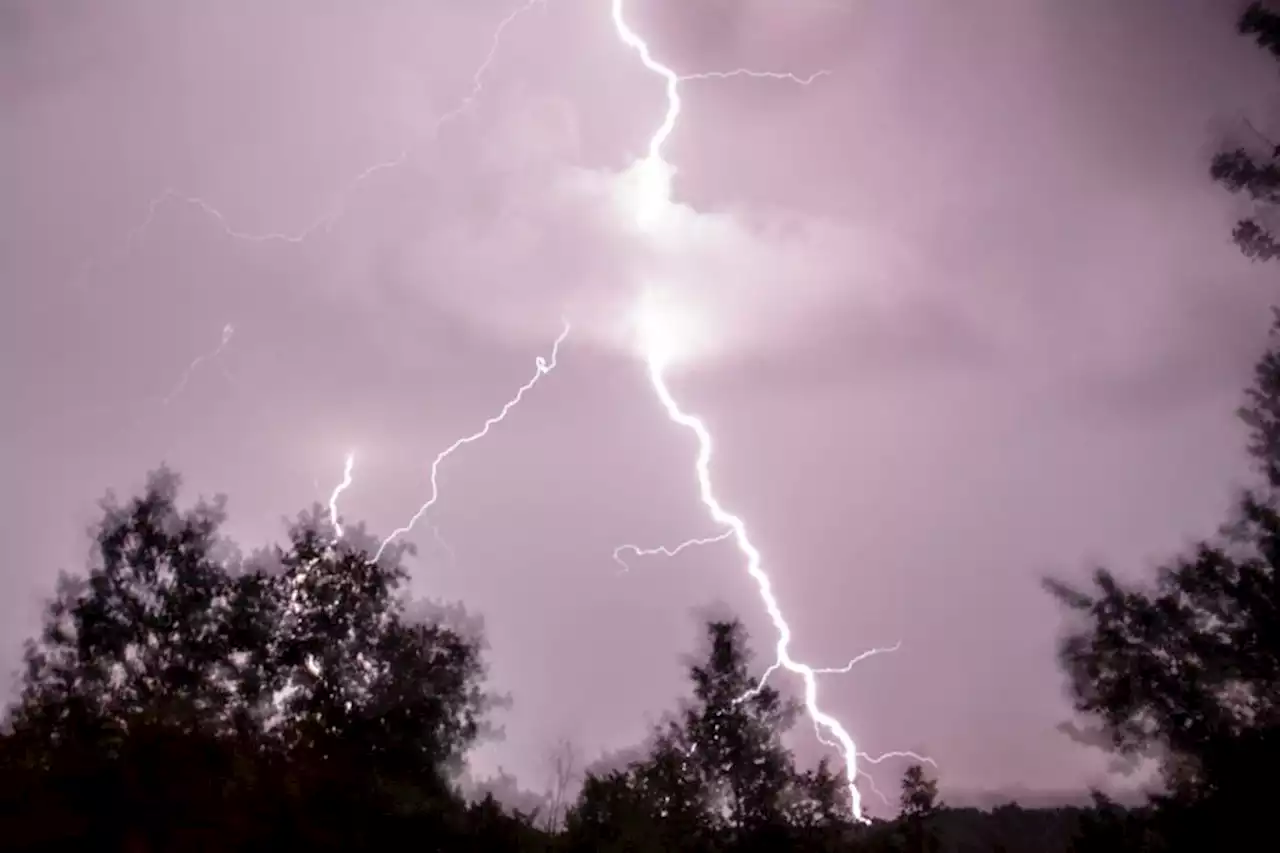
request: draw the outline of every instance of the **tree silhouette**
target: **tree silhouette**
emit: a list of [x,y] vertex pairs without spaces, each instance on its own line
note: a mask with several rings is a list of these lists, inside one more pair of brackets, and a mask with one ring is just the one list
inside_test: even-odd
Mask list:
[[143,849],[247,849],[302,839],[313,848],[363,849],[416,827],[447,835],[466,817],[448,776],[477,736],[488,704],[478,646],[445,627],[406,619],[399,562],[371,562],[366,554],[326,540],[313,525],[293,528],[288,547],[272,553],[274,568],[241,566],[217,532],[226,514],[221,500],[183,511],[176,506],[179,478],[163,469],[150,477],[143,495],[122,505],[109,500],[96,533],[97,557],[86,578],[64,577],[48,609],[41,637],[28,643],[19,697],[10,710],[0,748],[5,803],[23,803],[24,812],[7,809],[2,835],[36,848],[47,842],[93,838],[95,846]]
[[797,773],[792,756],[780,740],[795,720],[798,706],[751,671],[746,632],[737,620],[707,623],[705,653],[688,667],[692,693],[677,716],[654,730],[644,755],[621,768],[588,772],[579,798],[567,816],[565,838],[570,850],[763,850],[788,849],[820,851],[846,849],[852,832],[843,783],[824,761],[812,770]]
[[921,763],[912,763],[905,771],[901,783],[900,804],[907,850],[911,853],[931,853],[940,849],[940,842],[931,825],[933,819],[943,807],[938,796],[937,781],[927,776]]
[[1080,617],[1078,627],[1060,645],[1060,658],[1067,673],[1077,710],[1099,720],[1117,751],[1130,754],[1156,747],[1163,756],[1165,779],[1173,795],[1185,805],[1196,805],[1201,815],[1218,814],[1217,826],[1244,821],[1260,795],[1252,776],[1276,753],[1280,724],[1280,592],[1274,560],[1280,555],[1280,517],[1273,508],[1253,495],[1241,502],[1241,519],[1226,542],[1199,544],[1192,554],[1161,570],[1152,588],[1122,585],[1108,570],[1097,571],[1091,592],[1084,592],[1057,581],[1048,582],[1053,594]]
[[713,800],[713,808],[724,816],[730,829],[742,836],[758,836],[786,824],[787,797],[796,775],[791,753],[781,744],[782,735],[792,726],[799,710],[796,702],[784,700],[776,688],[761,682],[761,677],[749,672],[750,655],[743,626],[736,621],[714,621],[707,625],[708,648],[705,660],[689,668],[694,700],[684,709],[684,726],[692,752],[691,760],[699,769]]
[[[162,469],[132,501],[105,503],[88,574],[60,578],[40,635],[28,644],[20,688],[0,734],[0,839],[5,850],[95,849],[141,851],[366,850],[416,840],[435,851],[591,851],[745,853],[756,850],[844,853],[911,849],[978,850],[998,839],[1013,853],[1065,851],[1076,813],[943,811],[923,774],[902,820],[866,828],[850,824],[844,779],[826,761],[800,772],[782,742],[797,708],[752,667],[746,634],[735,620],[707,624],[705,649],[689,666],[690,696],[624,765],[592,770],[561,822],[547,823],[542,797],[515,804],[482,787],[464,801],[458,770],[469,747],[483,736],[496,697],[484,690],[480,631],[460,605],[444,607],[407,599],[398,548],[372,562],[362,527],[348,524],[341,542],[332,541],[318,507],[298,518],[284,545],[244,560],[220,532],[226,509],[221,500],[178,507],[179,478]],[[1211,755],[1209,778],[1221,779],[1267,747],[1246,734]],[[574,766],[565,751],[552,793],[564,794]],[[928,834],[911,834],[914,818],[928,813]],[[510,793],[519,788],[513,777],[501,776]]]
[[[1280,244],[1276,240],[1273,224],[1268,222],[1280,197],[1280,169],[1276,162],[1280,154],[1280,146],[1254,130],[1268,148],[1265,155],[1255,155],[1242,146],[1218,153],[1213,159],[1210,171],[1212,178],[1233,193],[1245,195],[1254,203],[1256,213],[1238,221],[1233,231],[1233,238],[1244,255],[1255,260],[1273,260],[1280,256]],[[1242,35],[1252,36],[1259,46],[1271,53],[1274,58],[1280,59],[1280,15],[1256,1],[1247,8],[1238,21],[1238,29]]]
[[679,724],[669,721],[652,732],[649,746],[644,756],[630,762],[623,768],[588,772],[578,799],[566,816],[565,845],[569,851],[697,851],[710,849],[721,823],[712,812],[709,795],[696,766],[690,759],[690,744]]
[[[1152,584],[1122,584],[1108,569],[1097,570],[1087,591],[1057,580],[1046,581],[1049,591],[1076,616],[1076,625],[1060,644],[1059,658],[1067,674],[1076,710],[1095,721],[1110,747],[1122,755],[1158,755],[1168,791],[1153,819],[1170,850],[1223,844],[1228,833],[1256,831],[1263,816],[1262,789],[1252,781],[1280,755],[1280,453],[1280,354],[1273,346],[1259,359],[1241,416],[1249,429],[1248,448],[1264,486],[1242,494],[1223,533],[1159,569]],[[1258,163],[1240,150],[1216,157],[1213,177],[1271,207],[1276,203],[1280,174],[1274,162]],[[1254,3],[1240,19],[1240,30],[1280,59],[1280,16]],[[1246,256],[1271,260],[1278,255],[1271,233],[1247,220],[1237,227],[1236,238]]]

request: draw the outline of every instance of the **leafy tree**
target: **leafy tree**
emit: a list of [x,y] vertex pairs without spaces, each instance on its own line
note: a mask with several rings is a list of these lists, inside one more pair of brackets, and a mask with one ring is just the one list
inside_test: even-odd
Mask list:
[[588,773],[578,800],[567,815],[565,839],[569,850],[735,850],[774,849],[834,850],[846,848],[852,828],[847,818],[844,786],[825,761],[813,770],[797,773],[792,756],[780,740],[796,718],[797,706],[751,671],[745,631],[738,621],[711,621],[707,626],[707,649],[688,669],[693,693],[677,717],[656,729],[643,756],[619,768]]
[[[1119,755],[1159,755],[1168,793],[1156,799],[1157,812],[1143,833],[1159,832],[1169,849],[1196,849],[1194,845],[1223,846],[1229,833],[1259,832],[1263,814],[1262,791],[1253,781],[1280,756],[1280,503],[1280,352],[1273,346],[1259,359],[1241,416],[1249,429],[1248,449],[1266,486],[1243,494],[1223,535],[1202,543],[1158,571],[1153,584],[1125,585],[1106,569],[1098,570],[1088,591],[1051,579],[1046,586],[1078,619],[1059,651],[1077,710],[1100,723],[1099,730]],[[1233,235],[1242,253],[1255,260],[1280,259],[1280,245],[1266,219],[1280,200],[1280,145],[1259,159],[1242,148],[1217,154],[1211,168],[1212,177],[1233,192],[1247,194],[1257,205],[1258,215],[1239,221]],[[1239,17],[1239,31],[1280,60],[1280,15],[1256,1]],[[1130,839],[1137,830],[1103,803],[1091,830]],[[1272,335],[1280,331],[1280,313],[1274,314]]]
[[588,772],[577,802],[566,815],[567,850],[696,851],[709,849],[721,827],[721,821],[713,812],[709,793],[696,763],[690,760],[692,747],[682,727],[673,720],[653,730],[646,753],[621,768]]
[[[1088,591],[1051,579],[1046,585],[1076,618],[1076,625],[1060,645],[1059,658],[1067,673],[1076,709],[1097,722],[1110,747],[1122,755],[1158,754],[1168,788],[1157,820],[1169,845],[1194,845],[1199,830],[1211,826],[1219,845],[1227,828],[1255,827],[1262,814],[1259,789],[1251,780],[1280,755],[1280,500],[1280,354],[1274,347],[1259,359],[1241,416],[1250,430],[1248,447],[1265,487],[1244,493],[1222,535],[1200,544],[1158,571],[1152,584],[1126,585],[1105,569],[1097,570]],[[1262,163],[1239,150],[1218,155],[1213,166],[1214,178],[1270,207],[1277,203],[1280,174],[1273,160]],[[1280,59],[1280,16],[1255,3],[1242,15],[1239,28]],[[1270,260],[1279,256],[1272,233],[1252,219],[1238,224],[1235,236],[1246,256]]]
[[1242,519],[1227,542],[1200,544],[1192,554],[1161,570],[1153,588],[1126,587],[1105,570],[1096,572],[1093,591],[1083,592],[1055,580],[1048,588],[1081,619],[1078,628],[1061,643],[1060,654],[1078,711],[1099,719],[1114,748],[1123,754],[1156,748],[1164,755],[1163,767],[1169,788],[1183,805],[1196,805],[1201,814],[1219,813],[1218,821],[1239,823],[1259,796],[1252,777],[1280,752],[1280,592],[1275,561],[1280,554],[1280,517],[1268,504],[1247,496],[1242,503]]
[[287,546],[252,566],[242,565],[217,533],[226,513],[221,499],[184,512],[177,507],[178,477],[163,469],[149,479],[143,495],[123,505],[109,499],[96,534],[97,556],[86,578],[63,577],[48,608],[43,633],[27,645],[20,695],[9,712],[0,746],[5,804],[3,834],[30,844],[93,837],[95,845],[158,849],[244,849],[302,841],[314,848],[357,849],[383,843],[413,827],[446,836],[466,821],[448,776],[478,735],[491,698],[483,691],[479,645],[444,626],[407,618],[399,556],[375,564],[364,552],[322,537],[315,524],[298,523]]
[[792,726],[799,710],[795,702],[784,700],[780,692],[749,671],[750,655],[743,626],[736,621],[714,621],[707,625],[708,650],[705,660],[689,668],[694,700],[684,709],[684,729],[690,742],[692,763],[698,768],[713,800],[714,811],[725,816],[728,826],[741,836],[757,836],[786,825],[787,799],[796,776],[792,755],[781,743],[782,736]]
[[846,850],[855,834],[855,827],[849,816],[850,803],[845,778],[831,771],[829,758],[824,757],[815,768],[799,772],[794,779],[787,820],[791,828],[791,835],[799,847],[807,851],[829,851]]
[[903,815],[910,818],[928,818],[936,814],[942,807],[938,794],[937,781],[927,776],[922,765],[914,763],[905,770],[901,785],[900,804]]
[[1246,391],[1246,405],[1240,409],[1239,415],[1249,429],[1248,450],[1271,491],[1280,490],[1280,352],[1274,344],[1280,334],[1280,310],[1273,310],[1273,321],[1271,331],[1271,345],[1255,365],[1253,385]]
[[932,821],[942,808],[938,795],[937,781],[926,774],[921,764],[915,762],[905,770],[901,785],[900,802],[904,833],[907,849],[913,853],[931,853],[941,848],[939,840],[931,825]]
[[[1280,243],[1276,241],[1273,224],[1267,222],[1280,198],[1280,169],[1275,162],[1280,156],[1280,145],[1268,143],[1271,150],[1261,158],[1240,147],[1221,152],[1214,157],[1211,167],[1211,176],[1233,193],[1247,195],[1258,209],[1255,215],[1240,219],[1233,231],[1233,237],[1242,252],[1253,260],[1272,260],[1280,256]],[[1259,46],[1280,60],[1280,15],[1256,1],[1247,8],[1238,21],[1238,29],[1242,35],[1252,36]]]

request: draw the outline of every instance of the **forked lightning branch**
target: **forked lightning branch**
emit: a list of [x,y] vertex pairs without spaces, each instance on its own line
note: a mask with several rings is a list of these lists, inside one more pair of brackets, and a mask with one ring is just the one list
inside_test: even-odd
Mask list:
[[[740,554],[776,633],[776,658],[764,678],[782,669],[800,678],[804,706],[822,743],[839,750],[843,761],[852,817],[866,821],[857,784],[860,762],[874,764],[891,757],[907,757],[933,764],[932,759],[909,752],[890,752],[875,757],[861,751],[847,728],[819,703],[819,675],[848,672],[859,660],[898,648],[874,649],[857,656],[844,667],[816,669],[791,655],[792,628],[779,601],[763,555],[752,542],[745,521],[724,506],[714,488],[711,472],[713,439],[704,421],[682,408],[667,382],[670,369],[689,345],[687,329],[678,322],[679,282],[665,282],[665,289],[644,288],[630,322],[651,389],[669,420],[692,436],[696,448],[689,481],[718,532],[669,546],[645,547],[626,543],[615,550],[613,558],[624,565],[622,554],[673,556],[692,547],[731,541]],[[649,140],[645,156],[632,165],[627,177],[633,183],[632,212],[642,238],[651,237],[665,227],[679,227],[672,195],[673,168],[663,157],[664,146],[676,130],[682,112],[681,85],[685,81],[745,77],[775,79],[806,86],[830,72],[823,70],[807,76],[746,68],[681,75],[655,57],[646,40],[630,26],[624,0],[608,0],[615,36],[663,84],[666,108]],[[412,149],[406,148],[399,157],[372,165],[355,177],[327,210],[303,231],[292,235],[277,233],[255,234],[234,230],[220,210],[205,200],[168,190],[150,202],[146,219],[128,235],[118,253],[127,253],[167,201],[185,202],[201,210],[231,238],[253,242],[279,241],[302,244],[317,232],[330,230],[345,212],[345,198],[372,174],[405,164]],[[395,539],[410,532],[438,501],[437,476],[440,466],[458,450],[481,439],[504,420],[540,380],[556,368],[560,348],[572,328],[567,318],[547,357],[538,356],[533,374],[501,408],[474,432],[455,441],[435,457],[430,467],[430,496],[407,522],[384,539],[374,555],[376,560]],[[522,15],[549,0],[527,0],[498,23],[483,61],[473,76],[471,92],[453,109],[436,120],[431,135],[470,108],[483,91],[484,76],[493,63],[505,31]],[[356,458],[347,454],[342,479],[329,495],[328,508],[335,535],[342,538],[338,501],[343,491],[352,484]],[[199,363],[216,357],[230,341],[232,326],[226,325],[219,348],[194,360],[164,403],[179,393]]]

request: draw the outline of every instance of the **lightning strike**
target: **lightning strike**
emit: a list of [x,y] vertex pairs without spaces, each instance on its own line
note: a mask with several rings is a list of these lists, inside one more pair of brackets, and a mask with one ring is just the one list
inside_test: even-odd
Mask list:
[[509,412],[519,404],[527,393],[534,388],[541,378],[554,370],[557,365],[559,349],[570,332],[570,323],[564,321],[562,330],[554,342],[549,358],[538,356],[535,362],[535,373],[495,415],[486,420],[480,429],[473,433],[457,440],[437,455],[430,466],[430,496],[404,526],[393,531],[383,540],[372,559],[376,563],[387,547],[397,538],[411,531],[417,523],[439,499],[438,474],[440,465],[460,448],[487,436],[492,427],[506,419]]
[[673,547],[665,546],[650,548],[645,548],[632,544],[626,544],[616,547],[613,553],[613,559],[626,571],[631,568],[621,556],[625,553],[631,553],[638,557],[661,555],[670,558],[674,557],[688,548],[721,542],[730,538],[733,534],[733,530],[727,530],[716,536],[712,537],[688,539]]
[[[649,380],[669,420],[693,433],[698,447],[694,469],[700,500],[723,533],[713,537],[688,540],[675,547],[646,549],[624,544],[613,555],[625,567],[621,553],[674,556],[686,548],[732,539],[745,558],[748,574],[755,580],[763,603],[778,635],[776,661],[764,678],[781,667],[800,677],[804,686],[804,702],[821,741],[838,747],[844,758],[852,811],[855,819],[864,820],[856,779],[863,774],[857,767],[859,758],[873,765],[892,757],[907,757],[933,764],[931,759],[908,752],[893,752],[874,757],[860,751],[841,723],[818,706],[817,675],[847,671],[864,658],[893,649],[873,649],[837,669],[816,669],[790,657],[792,631],[774,594],[772,582],[763,567],[763,557],[750,538],[744,521],[723,507],[714,491],[709,470],[714,441],[702,420],[682,409],[669,389],[664,371],[674,356],[670,330],[656,336],[652,327],[645,354]],[[831,72],[823,70],[807,76],[788,73],[739,69],[681,75],[654,58],[646,41],[626,24],[623,0],[611,0],[612,19],[620,41],[638,55],[645,68],[664,79],[667,107],[662,120],[649,142],[646,156],[636,164],[641,192],[636,209],[637,223],[646,227],[671,204],[673,168],[663,159],[663,148],[675,130],[682,108],[680,82],[741,77],[783,80],[806,86]],[[257,243],[301,244],[321,229],[328,231],[344,216],[351,195],[374,174],[404,165],[417,143],[407,146],[399,156],[365,168],[337,194],[325,213],[300,231],[256,233],[236,229],[220,209],[200,196],[185,195],[170,187],[149,202],[145,219],[128,234],[115,258],[124,258],[145,235],[166,203],[182,203],[199,209],[231,239]],[[393,531],[381,544],[372,558],[376,561],[394,540],[410,531],[438,500],[438,467],[457,450],[486,436],[557,363],[559,349],[571,329],[566,321],[547,358],[537,357],[535,374],[479,430],[454,442],[436,456],[430,467],[431,495],[404,526]],[[426,138],[431,139],[447,124],[465,113],[482,94],[484,78],[496,58],[504,32],[520,17],[547,0],[527,0],[501,20],[494,31],[489,50],[473,76],[471,91],[456,107],[438,118]],[[336,509],[339,496],[351,484],[355,455],[347,454],[343,479],[329,495],[330,521],[340,539],[343,534]],[[217,349],[194,360],[164,403],[179,393],[202,361],[218,356],[231,339],[234,329],[228,324]],[[82,268],[82,278],[98,265],[91,261]]]
[[[852,737],[838,719],[825,712],[818,704],[818,670],[792,658],[790,651],[792,630],[776,598],[771,578],[763,568],[763,556],[751,541],[744,520],[724,508],[715,494],[710,475],[710,465],[713,443],[710,433],[700,419],[683,411],[669,390],[663,371],[663,360],[650,357],[648,366],[651,383],[669,419],[693,433],[697,440],[698,449],[695,471],[700,499],[715,522],[730,528],[734,542],[747,561],[747,572],[754,579],[766,610],[778,636],[776,645],[777,665],[800,677],[803,684],[804,704],[818,732],[834,738],[844,760],[852,814],[856,820],[864,821],[860,792],[857,787],[859,751]],[[831,744],[824,736],[822,741]]]
[[908,759],[928,764],[936,768],[938,764],[931,758],[912,751],[891,751],[874,756],[864,752],[859,752],[858,757],[870,764],[875,765],[879,764],[888,759]]
[[830,75],[831,71],[827,69],[820,70],[805,76],[789,72],[762,71],[745,68],[739,68],[727,71],[712,71],[679,75],[678,81],[690,81],[716,79],[729,79],[737,77],[746,77],[756,79],[769,79],[789,82],[804,86],[809,86],[817,80]]
[[342,481],[335,486],[329,497],[328,504],[330,525],[334,528],[335,540],[341,540],[344,535],[344,530],[340,522],[338,507],[338,500],[342,493],[353,484],[353,469],[356,455],[352,452],[345,457],[345,461]]
[[184,389],[195,370],[205,361],[215,359],[224,350],[231,340],[234,334],[234,326],[230,323],[226,323],[222,330],[220,342],[216,348],[209,352],[197,356],[188,366],[173,389],[164,398],[161,405],[165,406]]
[[471,90],[454,108],[440,115],[423,138],[406,145],[396,157],[375,163],[362,170],[334,195],[324,213],[298,232],[253,232],[235,228],[221,209],[201,196],[184,194],[170,186],[149,201],[145,218],[130,231],[117,251],[98,261],[90,260],[83,265],[76,279],[76,286],[80,287],[95,269],[123,261],[151,228],[161,208],[176,203],[195,208],[216,224],[226,237],[239,241],[259,244],[270,243],[303,244],[322,228],[327,234],[346,213],[348,202],[357,190],[375,174],[404,166],[418,146],[435,138],[445,126],[460,117],[471,108],[483,92],[485,77],[497,57],[505,31],[521,17],[537,6],[545,6],[546,0],[526,0],[501,19],[494,29],[487,52],[472,77]]
[[[770,672],[782,667],[802,679],[804,703],[820,741],[838,749],[844,761],[851,811],[855,820],[866,822],[856,781],[862,773],[857,766],[860,757],[873,764],[890,757],[919,757],[909,753],[889,753],[874,760],[861,751],[841,722],[821,708],[818,701],[818,676],[824,672],[794,659],[789,651],[793,632],[774,593],[773,582],[763,566],[763,556],[751,540],[744,520],[726,509],[716,495],[709,470],[714,442],[703,420],[683,410],[668,387],[665,370],[678,354],[678,337],[655,309],[649,293],[641,304],[640,333],[649,380],[669,420],[691,432],[698,442],[694,471],[700,500],[715,523],[727,529],[724,538],[731,538],[746,560],[747,573],[755,580],[761,599],[777,633],[776,662]],[[625,21],[624,0],[611,0],[612,19],[620,41],[634,51],[646,68],[664,80],[668,104],[663,119],[649,141],[647,156],[633,167],[638,174],[640,192],[636,207],[637,225],[648,230],[671,203],[673,168],[663,159],[662,150],[675,129],[682,107],[679,83],[685,79],[705,79],[744,76],[790,79],[806,85],[817,77],[803,78],[779,72],[752,72],[746,69],[727,72],[710,72],[684,77],[654,58],[647,43]],[[856,658],[838,672],[850,670],[857,662],[885,650],[875,649]]]
[[[873,648],[863,652],[851,659],[848,663],[841,667],[823,668],[813,668],[814,674],[825,675],[847,674],[852,671],[855,666],[876,655],[893,653],[901,649],[901,641],[892,646]],[[737,700],[744,701],[763,690],[769,679],[782,665],[779,661],[775,661],[765,672],[761,677],[756,687],[750,690]]]
[[664,79],[667,107],[659,127],[650,138],[646,155],[635,166],[639,195],[636,206],[636,222],[644,230],[651,229],[671,202],[672,179],[675,171],[663,157],[663,148],[674,131],[683,108],[679,84],[684,81],[746,77],[789,81],[806,86],[832,72],[824,69],[804,77],[790,72],[763,71],[741,68],[725,71],[713,71],[682,75],[655,59],[647,43],[626,21],[624,11],[625,0],[611,0],[612,21],[619,39],[637,54],[645,68]]

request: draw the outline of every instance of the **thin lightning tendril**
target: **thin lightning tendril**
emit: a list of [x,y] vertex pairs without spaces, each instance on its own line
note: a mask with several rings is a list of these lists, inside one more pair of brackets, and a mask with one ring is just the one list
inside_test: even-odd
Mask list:
[[727,71],[712,71],[679,75],[677,79],[681,82],[714,79],[728,79],[738,77],[746,77],[756,79],[770,79],[790,82],[805,86],[810,85],[817,80],[830,75],[831,71],[826,69],[820,70],[806,76],[803,76],[788,72],[763,71],[744,68],[739,68]]
[[440,465],[457,450],[486,436],[493,426],[503,421],[511,410],[516,407],[541,378],[554,370],[557,365],[559,349],[570,332],[570,323],[564,321],[562,330],[554,342],[549,358],[537,356],[534,376],[518,389],[514,396],[504,404],[499,413],[486,420],[481,428],[475,432],[457,440],[436,456],[430,467],[430,478],[431,492],[429,497],[405,525],[393,531],[383,540],[372,559],[376,563],[387,547],[398,537],[411,531],[417,523],[437,501],[439,496],[438,473]]
[[[669,388],[665,374],[670,354],[663,343],[655,339],[647,340],[645,357],[649,380],[669,420],[693,433],[698,447],[694,469],[700,500],[713,520],[727,531],[721,538],[731,538],[746,559],[747,573],[755,580],[764,606],[777,633],[776,662],[765,674],[765,678],[781,667],[802,678],[803,700],[820,742],[840,749],[844,764],[853,819],[865,822],[861,794],[855,782],[862,773],[857,766],[860,758],[873,765],[890,757],[907,757],[933,762],[913,753],[895,752],[872,758],[859,750],[853,738],[840,721],[822,709],[818,702],[818,675],[828,672],[847,672],[860,661],[889,649],[874,649],[859,656],[839,670],[818,670],[791,657],[792,629],[784,615],[773,590],[773,582],[763,567],[763,557],[750,538],[744,520],[724,508],[713,489],[710,468],[714,440],[702,419],[682,410]],[[619,40],[636,53],[645,67],[664,80],[668,104],[662,121],[650,139],[646,157],[639,163],[643,194],[638,206],[637,219],[642,226],[671,201],[671,168],[662,158],[662,149],[674,131],[682,108],[679,85],[682,80],[744,76],[786,79],[806,85],[826,72],[804,78],[779,72],[753,72],[745,69],[682,76],[654,58],[646,41],[629,26],[624,17],[624,0],[612,0],[612,18]],[[706,544],[706,540],[689,540],[673,549],[640,549],[627,545],[614,553],[630,548],[638,553],[661,553],[672,556],[692,544]]]
[[166,188],[149,202],[145,218],[127,234],[119,249],[104,259],[86,261],[77,277],[77,286],[81,286],[95,269],[123,261],[154,224],[160,209],[168,204],[177,203],[196,208],[216,224],[225,236],[235,240],[259,244],[268,243],[303,244],[322,228],[327,233],[345,215],[349,200],[360,186],[376,174],[401,167],[407,163],[415,148],[435,138],[446,125],[460,117],[472,107],[483,91],[485,77],[496,58],[505,32],[515,21],[535,7],[544,5],[548,0],[526,0],[499,21],[492,34],[488,51],[473,75],[471,90],[455,107],[439,116],[425,136],[406,145],[398,156],[369,166],[361,171],[336,193],[324,212],[301,230],[294,233],[280,232],[254,232],[237,229],[223,211],[201,196],[185,194],[172,187]]
[[234,334],[234,327],[230,322],[223,326],[219,345],[211,351],[197,356],[188,366],[173,389],[164,398],[161,405],[165,406],[184,389],[195,370],[205,361],[215,359],[224,350],[231,340]]
[[[814,673],[822,675],[847,674],[852,671],[854,667],[871,657],[881,654],[886,654],[898,651],[901,647],[901,641],[889,647],[873,648],[863,652],[851,659],[848,663],[841,667],[825,668],[813,668]],[[779,661],[775,661],[765,672],[761,677],[756,687],[744,694],[738,701],[744,701],[763,690],[769,679],[782,665]]]
[[695,538],[687,540],[674,547],[663,546],[659,547],[646,548],[631,544],[624,544],[614,549],[613,558],[625,571],[630,569],[629,564],[621,557],[625,553],[630,553],[637,557],[661,555],[670,558],[674,557],[688,548],[716,543],[729,539],[733,533],[732,529],[713,537]]

